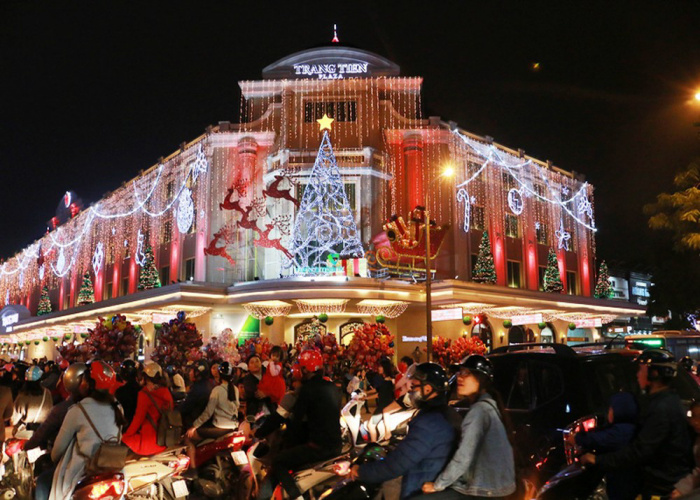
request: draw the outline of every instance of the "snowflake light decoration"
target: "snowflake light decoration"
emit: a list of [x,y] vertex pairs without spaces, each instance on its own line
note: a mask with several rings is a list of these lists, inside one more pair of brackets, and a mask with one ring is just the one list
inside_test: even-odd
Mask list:
[[561,220],[559,229],[555,231],[555,234],[558,239],[558,248],[561,249],[569,250],[569,242],[571,239],[571,234],[564,229],[563,220]]
[[509,190],[507,199],[509,207],[514,214],[518,215],[522,214],[524,208],[524,204],[523,197],[520,191],[514,188]]
[[92,259],[92,265],[95,276],[98,275],[101,268],[104,257],[104,246],[102,242],[98,242],[94,251]]
[[179,232],[185,234],[189,231],[192,226],[194,219],[194,203],[192,197],[192,192],[189,188],[185,188],[180,195],[178,205],[176,216],[176,220]]
[[56,268],[59,273],[63,273],[66,263],[66,261],[64,253],[63,248],[61,248],[58,255],[56,263]]
[[39,268],[38,272],[40,281],[43,281],[45,273],[45,267],[43,263]]

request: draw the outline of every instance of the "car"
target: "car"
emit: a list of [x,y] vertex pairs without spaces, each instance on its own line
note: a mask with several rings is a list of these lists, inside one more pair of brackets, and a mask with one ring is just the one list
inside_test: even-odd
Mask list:
[[[577,349],[563,344],[516,344],[495,349],[489,356],[494,368],[494,383],[502,398],[507,417],[511,422],[517,469],[521,479],[538,488],[568,464],[564,436],[565,430],[575,422],[585,422],[588,427],[604,421],[610,396],[619,391],[627,391],[637,396],[640,392],[636,377],[636,366],[633,361],[640,352],[627,349],[611,349],[602,344],[598,346],[587,345]],[[693,400],[700,400],[700,387],[686,371],[680,369],[674,383],[674,387],[688,407]]]

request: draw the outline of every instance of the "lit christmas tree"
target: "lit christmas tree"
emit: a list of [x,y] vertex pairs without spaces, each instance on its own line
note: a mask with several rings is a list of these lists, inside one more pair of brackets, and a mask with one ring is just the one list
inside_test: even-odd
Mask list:
[[93,285],[89,272],[85,272],[83,276],[83,280],[78,296],[78,305],[84,305],[93,303],[95,301]]
[[323,273],[326,268],[331,272],[328,256],[337,253],[341,258],[365,256],[360,240],[352,211],[347,197],[328,133],[332,119],[325,116],[319,122],[323,131],[323,138],[308,183],[304,189],[302,201],[294,223],[292,250],[297,274],[314,274]]
[[610,281],[609,271],[605,261],[602,261],[599,269],[597,281],[594,293],[595,298],[600,298],[607,299],[613,297],[613,287]]
[[543,285],[545,291],[553,293],[561,293],[564,289],[559,270],[558,263],[555,252],[550,248],[549,250],[547,266],[544,274]]
[[50,301],[49,294],[48,286],[44,286],[41,291],[41,295],[38,306],[37,316],[48,314],[52,312],[52,306]]
[[472,279],[476,282],[490,284],[495,284],[497,279],[494,263],[493,254],[491,248],[488,231],[484,231],[480,245],[479,252],[475,266],[472,273]]
[[186,315],[183,311],[177,312],[177,318],[162,324],[156,328],[156,333],[158,342],[155,350],[151,355],[151,359],[162,366],[174,365],[177,366],[185,366],[188,361],[195,361],[203,358],[205,354],[201,348],[203,344],[202,337],[195,324],[186,321]]
[[161,285],[157,269],[155,265],[154,256],[152,247],[148,244],[145,250],[144,262],[141,268],[139,277],[138,290],[146,290],[160,287]]

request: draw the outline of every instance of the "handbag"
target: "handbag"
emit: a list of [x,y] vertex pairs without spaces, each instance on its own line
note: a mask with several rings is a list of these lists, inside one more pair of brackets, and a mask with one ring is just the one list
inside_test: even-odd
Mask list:
[[123,469],[125,464],[128,451],[128,447],[120,443],[120,436],[112,438],[108,440],[104,440],[80,402],[77,405],[83,413],[101,443],[92,457],[83,454],[76,443],[76,451],[87,460],[86,471],[90,474],[97,474],[115,472]]

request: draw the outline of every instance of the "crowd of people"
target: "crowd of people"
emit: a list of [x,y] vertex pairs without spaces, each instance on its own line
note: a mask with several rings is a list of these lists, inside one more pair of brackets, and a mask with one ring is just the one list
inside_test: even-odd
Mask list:
[[[416,410],[405,437],[381,460],[350,468],[349,478],[376,484],[401,478],[399,498],[454,499],[507,498],[518,489],[512,430],[500,396],[495,387],[493,367],[486,357],[471,354],[458,365],[445,368],[435,363],[418,363],[411,357],[401,358],[397,366],[386,357],[372,371],[357,365],[333,371],[317,350],[303,350],[291,364],[287,350],[275,345],[264,363],[257,353],[238,363],[228,359],[214,364],[201,360],[182,366],[160,366],[152,361],[140,363],[128,359],[116,367],[101,360],[81,363],[42,361],[5,363],[0,381],[0,410],[6,455],[36,448],[47,450],[52,462],[36,478],[36,499],[68,499],[89,468],[91,459],[103,441],[122,441],[133,457],[154,455],[167,449],[158,440],[158,422],[166,412],[177,410],[182,420],[182,442],[186,445],[192,471],[197,471],[195,445],[205,438],[217,438],[238,429],[251,438],[267,439],[285,423],[287,428],[277,446],[266,482],[254,494],[259,498],[269,498],[275,485],[280,484],[292,500],[302,495],[291,473],[307,464],[338,456],[343,446],[339,417],[342,404],[360,391],[373,408],[366,416],[370,442],[391,431],[389,415],[395,410],[410,407]],[[678,497],[700,486],[700,404],[696,403],[687,422],[684,406],[669,387],[678,365],[665,351],[652,350],[639,355],[639,385],[647,395],[641,400],[628,393],[615,394],[611,400],[607,426],[576,436],[576,445],[592,452],[582,456],[583,464],[594,464],[606,473],[609,498],[620,499]],[[470,407],[465,417],[453,408],[454,399]],[[697,436],[693,455],[691,433]]]

